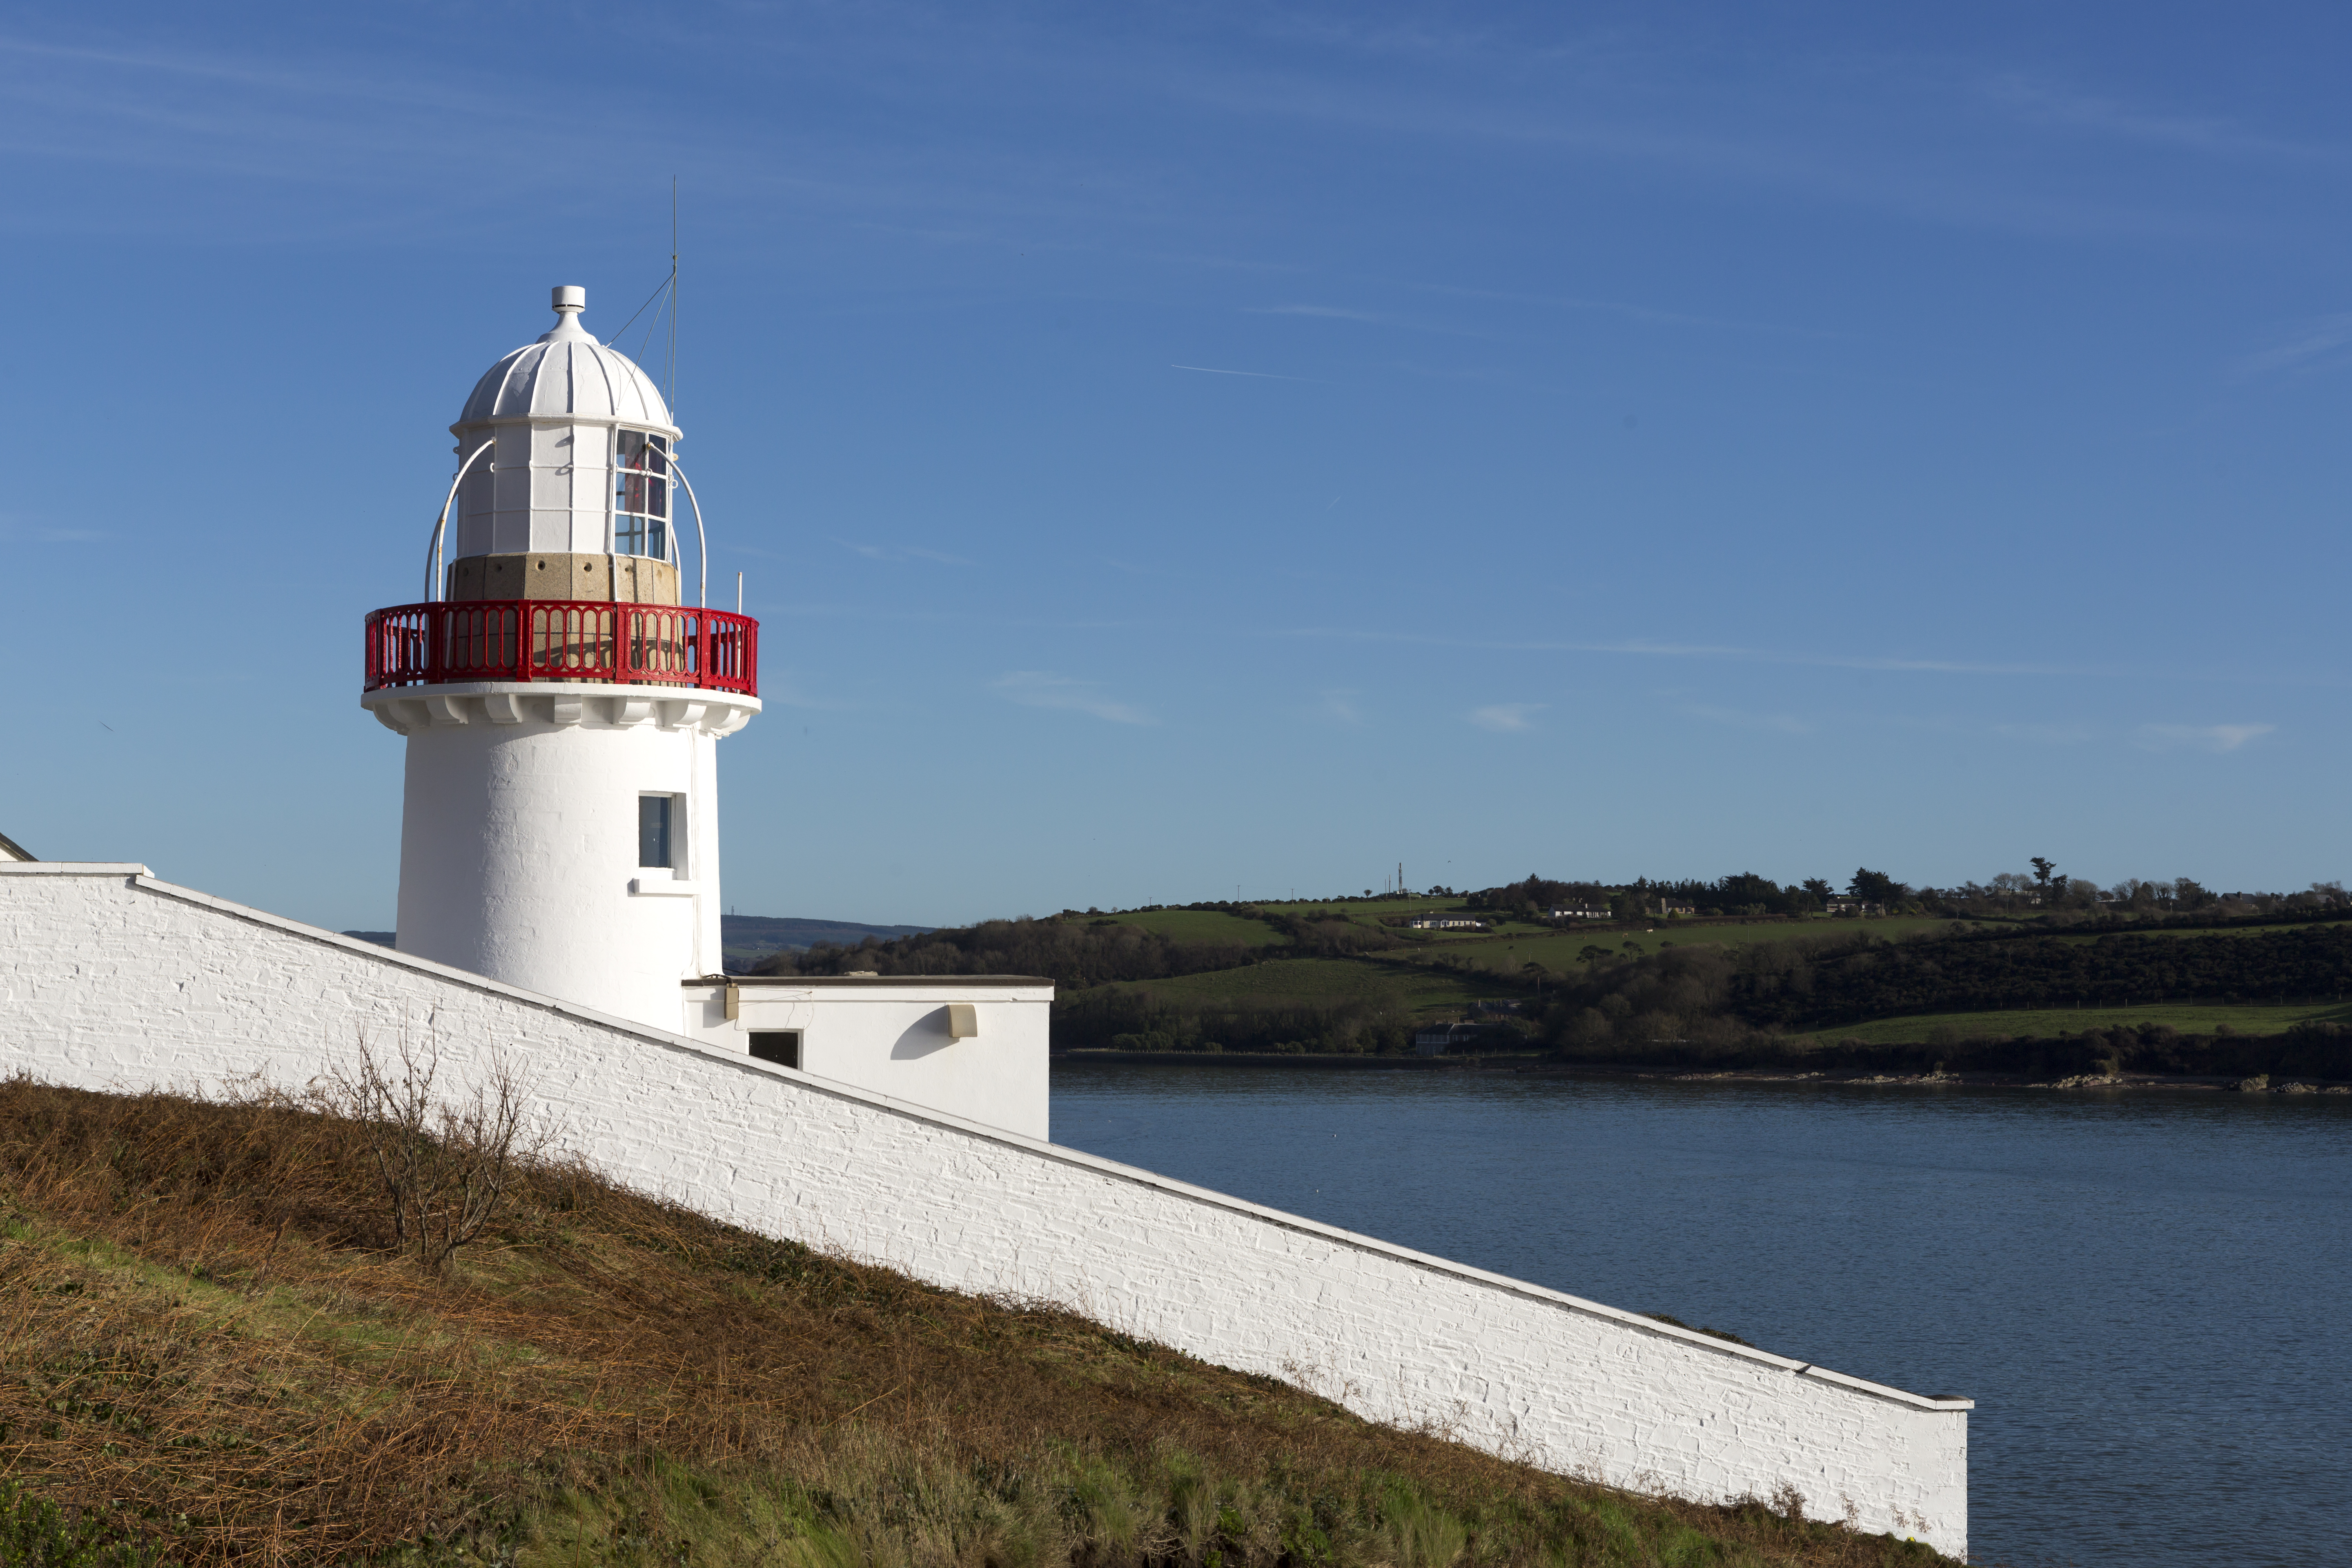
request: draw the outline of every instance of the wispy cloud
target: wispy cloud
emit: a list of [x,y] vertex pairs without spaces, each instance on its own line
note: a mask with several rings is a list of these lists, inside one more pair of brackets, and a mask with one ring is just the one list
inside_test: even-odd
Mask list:
[[1313,304],[1295,303],[1244,308],[1244,313],[1339,321],[1455,337],[1486,337],[1492,334],[1395,313]]
[[1295,382],[1308,382],[1312,378],[1238,370],[1176,363],[1171,363],[1171,368],[1197,373],[1265,379],[1275,379]]
[[2172,113],[2134,106],[2104,96],[2078,91],[2015,73],[1995,78],[1986,87],[1987,97],[2016,118],[2036,124],[2065,126],[2102,134],[2116,140],[2200,153],[2306,162],[2344,161],[2345,149],[2263,134],[2224,116]]
[[1525,731],[1533,729],[1531,716],[1548,705],[1539,703],[1506,703],[1482,707],[1466,715],[1470,723],[1498,733]]
[[2294,368],[2314,367],[2342,359],[2347,345],[2352,345],[2352,312],[2326,316],[2306,323],[2285,341],[2245,357],[2233,369],[2241,379]]
[[44,524],[27,523],[0,519],[0,542],[25,543],[80,543],[100,542],[110,537],[105,531],[96,530],[57,527]]
[[2041,744],[2067,745],[2085,743],[2096,738],[2095,732],[2090,726],[2078,722],[2043,722],[2023,723],[2000,722],[1990,725],[1990,733],[2000,739],[2020,741]]
[[2275,731],[2276,726],[2269,723],[2202,725],[2151,724],[2140,726],[2140,744],[2150,750],[2190,749],[2217,753],[2233,752],[2252,741]]
[[1386,314],[1334,307],[1303,304],[1286,304],[1263,307],[1245,307],[1244,314],[1282,315],[1339,320],[1378,324],[1385,324],[1396,319]]
[[971,562],[964,558],[919,546],[906,545],[877,545],[836,540],[843,547],[866,559],[885,563],[898,563],[919,561],[954,565],[971,565]]
[[1681,645],[1638,640],[1616,642],[1512,641],[1454,638],[1433,634],[1381,631],[1344,627],[1293,627],[1270,634],[1284,637],[1486,649],[1509,652],[1563,652],[1694,660],[1717,660],[1879,671],[2021,676],[2101,676],[2119,672],[2093,667],[2000,663],[1747,647],[1728,645]]
[[1360,726],[1366,721],[1356,700],[1360,693],[1352,689],[1341,689],[1324,692],[1320,711],[1325,718],[1344,724]]
[[999,677],[991,685],[1004,699],[1027,706],[1073,710],[1114,722],[1140,725],[1154,722],[1142,710],[1101,695],[1099,683],[1076,679],[1047,671],[1012,671]]
[[1711,722],[1738,728],[1803,736],[1814,732],[1815,726],[1790,715],[1771,713],[1756,713],[1702,704],[1689,704],[1680,710],[1686,715]]
[[1881,90],[1896,89],[1906,106],[1892,123],[1882,120],[1868,132],[1818,117],[1833,79],[1800,68],[1783,91],[1728,98],[1710,92],[1664,48],[1570,62],[1541,74],[1541,90],[1517,90],[1521,74],[1497,52],[1485,55],[1484,91],[1397,91],[1392,87],[1265,70],[1203,69],[1169,79],[1169,86],[1216,112],[1238,117],[1278,117],[1430,142],[1484,142],[1560,160],[1658,170],[1710,184],[1788,192],[1958,227],[2071,235],[2126,233],[2161,237],[2207,230],[2210,221],[2179,207],[2126,207],[2097,193],[2067,188],[2063,175],[2021,181],[1997,158],[1948,155],[1958,127],[1984,115],[1985,90],[1946,71],[1883,58],[1871,71]]
[[1789,333],[1810,337],[1824,337],[1835,335],[1815,329],[1698,315],[1622,300],[1593,298],[1537,294],[1434,283],[1420,283],[1412,286],[1433,294],[1496,302],[1522,304],[1567,310],[1612,314],[1648,323],[1759,332]]

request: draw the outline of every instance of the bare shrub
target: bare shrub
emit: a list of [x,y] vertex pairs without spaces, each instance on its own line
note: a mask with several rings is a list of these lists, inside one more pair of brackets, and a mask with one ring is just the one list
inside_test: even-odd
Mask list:
[[396,1250],[413,1250],[426,1272],[440,1272],[453,1252],[476,1237],[503,1209],[519,1170],[544,1161],[553,1132],[530,1116],[529,1085],[504,1052],[494,1053],[488,1076],[454,1102],[434,1093],[441,1062],[437,1041],[417,1052],[404,1030],[393,1055],[383,1058],[363,1036],[353,1064],[330,1072],[323,1091],[324,1109],[362,1127],[381,1183]]

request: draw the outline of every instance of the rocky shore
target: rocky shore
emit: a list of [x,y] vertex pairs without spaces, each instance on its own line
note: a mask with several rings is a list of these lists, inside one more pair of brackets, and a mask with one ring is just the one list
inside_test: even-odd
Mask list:
[[1636,1071],[1612,1075],[1675,1081],[1721,1081],[1767,1083],[1809,1082],[1846,1086],[1912,1086],[2004,1087],[2064,1090],[2164,1089],[2256,1094],[2352,1094],[2352,1084],[2292,1079],[2273,1080],[2266,1075],[2240,1079],[2125,1073],[2112,1076],[2090,1074],[2047,1079],[2001,1073],[1842,1074],[1818,1071],[1795,1073],[1754,1069],[1709,1072]]

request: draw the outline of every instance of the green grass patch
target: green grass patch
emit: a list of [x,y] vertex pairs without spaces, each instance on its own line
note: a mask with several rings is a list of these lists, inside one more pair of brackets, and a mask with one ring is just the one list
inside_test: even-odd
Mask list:
[[1127,989],[1147,992],[1158,1002],[1183,1006],[1213,1006],[1222,1003],[1329,1007],[1356,1004],[1418,1015],[1453,1015],[1465,1011],[1475,1000],[1516,999],[1533,994],[1525,982],[1462,974],[1420,964],[1379,958],[1278,959],[1242,968],[1132,984]]
[[1475,936],[1468,952],[1454,952],[1457,958],[1480,960],[1501,971],[1536,961],[1554,972],[1567,972],[1581,966],[1580,952],[1589,945],[1646,957],[1666,946],[1740,945],[1793,940],[1820,941],[1866,933],[1884,941],[1923,934],[1948,935],[1956,922],[1926,917],[1858,921],[1822,919],[1714,926],[1654,924],[1647,928],[1607,927],[1557,932],[1549,928],[1507,928],[1495,934]]
[[1342,903],[1322,904],[1310,900],[1282,906],[1291,913],[1328,907],[1335,912],[1369,919],[1398,914],[1467,914],[1476,912],[1468,910],[1462,899],[1421,897],[1360,900]]
[[1263,921],[1218,910],[1162,910],[1119,914],[1105,918],[1160,934],[1180,942],[1261,947],[1285,944],[1290,940]]
[[1264,1005],[1285,1004],[1320,1006],[1361,1003],[1386,1007],[1408,1007],[1419,976],[1363,959],[1278,959],[1245,967],[1132,984],[1123,988],[1149,992],[1156,1000],[1181,1005],[1209,1005],[1231,1001]]

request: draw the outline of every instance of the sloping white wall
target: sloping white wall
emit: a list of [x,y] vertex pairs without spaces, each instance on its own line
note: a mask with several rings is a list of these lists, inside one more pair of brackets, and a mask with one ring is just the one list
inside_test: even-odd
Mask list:
[[1465,1441],[1612,1483],[1710,1500],[1794,1485],[1814,1513],[1838,1516],[1850,1500],[1863,1529],[1914,1535],[1951,1554],[1965,1552],[1967,1400],[1930,1400],[1378,1242],[1132,1169],[742,1058],[154,881],[141,866],[0,865],[0,1068],[94,1089],[208,1085],[257,1071],[289,1086],[305,1082],[366,1036],[437,1039],[453,1076],[479,1072],[499,1047],[525,1059],[543,1102],[600,1165],[617,1178],[753,1230],[838,1249],[948,1287],[1059,1300],[1127,1331],[1232,1367],[1308,1384],[1376,1420],[1444,1423]]

